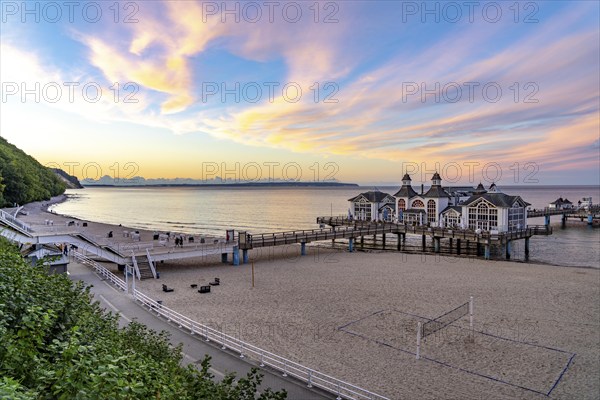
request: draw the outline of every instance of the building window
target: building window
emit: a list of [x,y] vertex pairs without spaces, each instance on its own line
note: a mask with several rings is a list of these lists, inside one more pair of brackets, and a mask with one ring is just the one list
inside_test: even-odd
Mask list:
[[366,202],[362,200],[359,202],[354,203],[354,211],[355,219],[361,220],[370,221],[372,216],[371,212],[372,208],[370,203]]
[[508,230],[516,230],[521,229],[525,227],[525,217],[524,208],[519,206],[518,204],[514,204],[508,211]]
[[436,205],[434,200],[429,200],[427,204],[427,221],[430,223],[435,223],[437,219],[436,216]]
[[498,217],[498,213],[496,207],[490,206],[483,201],[474,207],[469,207],[468,212],[469,217],[468,224],[469,229],[473,229],[474,230],[479,229],[487,231],[497,229]]
[[424,203],[420,200],[414,200],[412,204],[412,208],[424,208]]
[[381,214],[381,218],[386,222],[392,222],[393,220],[393,211],[391,207],[389,206],[387,206],[383,208]]
[[401,210],[405,210],[406,208],[406,203],[404,199],[399,199],[398,202],[398,209]]
[[459,222],[459,217],[455,212],[451,211],[446,214],[445,215],[445,223],[446,227],[454,227],[458,226]]

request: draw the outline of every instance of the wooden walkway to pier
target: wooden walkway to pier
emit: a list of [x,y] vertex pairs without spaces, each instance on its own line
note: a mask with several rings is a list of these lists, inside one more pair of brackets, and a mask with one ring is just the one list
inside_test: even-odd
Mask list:
[[516,240],[525,239],[525,252],[527,257],[529,252],[529,240],[533,235],[552,235],[552,229],[549,225],[529,226],[524,229],[497,233],[483,232],[479,233],[470,230],[408,225],[395,223],[371,222],[350,220],[346,217],[318,217],[317,223],[330,226],[329,228],[272,233],[252,234],[245,232],[239,232],[239,247],[243,252],[243,262],[247,262],[247,253],[249,249],[295,244],[301,244],[301,255],[306,253],[305,247],[307,243],[327,240],[348,239],[350,252],[354,250],[354,241],[358,238],[363,242],[365,236],[373,236],[382,235],[385,247],[385,234],[394,234],[398,236],[397,250],[402,250],[405,243],[407,234],[421,235],[422,239],[422,247],[424,252],[426,248],[426,236],[433,240],[435,252],[440,252],[440,244],[442,239],[448,239],[452,248],[455,239],[458,255],[461,250],[461,241],[465,242],[468,250],[469,243],[476,243],[479,249],[480,244],[485,247],[485,258],[490,259],[490,247],[494,245],[501,246],[505,249],[506,257],[510,259],[510,246],[512,241]]
[[539,210],[527,211],[527,217],[530,218],[544,217],[547,225],[550,223],[550,217],[556,215],[562,215],[562,222],[564,223],[569,219],[573,219],[583,221],[587,221],[589,225],[600,223],[600,205],[593,205],[587,209],[556,209],[546,208]]

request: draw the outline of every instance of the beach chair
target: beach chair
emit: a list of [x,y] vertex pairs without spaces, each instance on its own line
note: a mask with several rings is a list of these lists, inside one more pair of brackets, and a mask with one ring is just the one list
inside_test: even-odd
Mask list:
[[211,287],[209,286],[201,286],[199,290],[197,291],[200,293],[210,293],[211,289]]
[[213,286],[217,286],[220,285],[220,279],[218,278],[214,278],[216,279],[212,282],[209,282],[209,285]]
[[162,287],[163,291],[166,292],[172,292],[175,290],[172,288],[168,288],[166,284],[163,284]]

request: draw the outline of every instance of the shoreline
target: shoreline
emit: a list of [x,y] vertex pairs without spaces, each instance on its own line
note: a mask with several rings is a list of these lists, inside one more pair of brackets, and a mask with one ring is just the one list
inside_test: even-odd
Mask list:
[[[144,236],[148,235],[152,236],[156,232],[166,233],[171,232],[176,235],[190,235],[209,238],[214,238],[219,236],[208,234],[203,234],[199,232],[186,232],[178,230],[154,229],[146,227],[133,225],[122,225],[78,217],[67,214],[58,213],[49,208],[65,202],[78,195],[65,193],[54,197],[49,200],[29,203],[23,206],[23,210],[31,213],[36,211],[45,213],[49,216],[59,217],[93,225],[101,226],[106,230],[111,230],[116,233],[121,230],[134,231],[139,231]],[[529,260],[528,261],[516,259],[507,260],[502,258],[486,260],[480,257],[474,257],[467,255],[462,255],[441,253],[437,253],[441,257],[447,257],[459,260],[479,260],[483,261],[508,263],[512,262],[522,264],[547,266],[552,267],[600,270],[600,267],[584,265],[567,265],[557,264],[545,261]],[[363,250],[355,246],[355,252],[366,253],[377,253],[417,255],[422,255],[428,257],[436,257],[436,253],[432,251],[407,251],[399,252],[391,249],[366,248]],[[317,247],[325,249],[332,248],[319,242],[315,242],[309,247]],[[24,218],[24,220],[33,220],[34,224],[39,224],[41,220],[30,218]],[[343,252],[343,249],[335,249],[333,250]],[[141,241],[150,241],[145,238]]]

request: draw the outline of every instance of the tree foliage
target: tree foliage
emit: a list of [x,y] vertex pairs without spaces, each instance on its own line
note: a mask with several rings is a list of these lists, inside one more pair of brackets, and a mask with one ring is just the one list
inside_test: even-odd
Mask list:
[[51,170],[43,166],[33,158],[5,140],[6,139],[0,137],[0,206],[10,206],[15,203],[19,204],[23,204],[34,201],[47,200],[54,196],[64,193],[66,187],[63,181]]
[[268,389],[256,394],[262,378],[255,368],[245,377],[236,380],[231,374],[218,383],[209,372],[209,356],[204,359],[199,368],[190,365],[183,367],[181,363],[183,357],[181,347],[170,347],[168,332],[157,333],[134,321],[123,328],[118,328],[118,317],[103,310],[97,302],[92,302],[91,291],[80,282],[74,283],[64,275],[48,275],[44,265],[32,267],[23,260],[17,250],[4,240],[0,240],[0,399],[146,399],[277,400],[286,398],[286,391],[276,392]]

